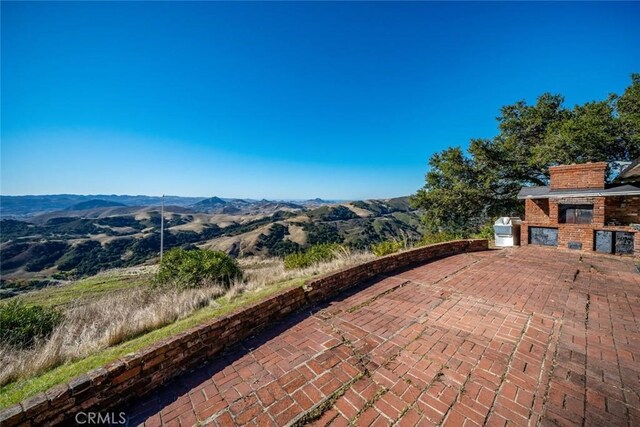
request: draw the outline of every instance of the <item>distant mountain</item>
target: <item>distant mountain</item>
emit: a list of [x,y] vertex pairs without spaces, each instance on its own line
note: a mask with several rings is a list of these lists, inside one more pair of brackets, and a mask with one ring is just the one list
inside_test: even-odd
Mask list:
[[[388,239],[418,239],[422,233],[419,214],[411,208],[406,197],[392,199],[359,201],[326,204],[316,207],[285,201],[211,198],[198,199],[188,208],[165,204],[164,248],[197,246],[225,251],[235,256],[281,256],[320,243],[340,243],[353,248],[367,248],[373,243]],[[146,206],[117,206],[95,207],[83,210],[60,210],[31,217],[26,221],[11,219],[0,219],[0,273],[6,281],[51,278],[64,279],[94,274],[103,269],[138,265],[156,258],[160,247],[160,210],[158,204]],[[81,207],[103,205],[104,199],[88,199],[86,204],[75,203],[69,206]]]
[[306,206],[319,206],[329,204],[333,204],[338,203],[338,201],[332,200],[326,200],[319,198],[313,198],[315,199],[311,199],[305,200],[301,202],[300,203]]
[[202,200],[192,206],[194,208],[204,208],[217,207],[222,206],[227,204],[228,203],[224,200],[216,196],[210,198]]
[[273,201],[264,200],[253,205],[264,209],[268,209],[268,208],[277,210],[284,209],[301,210],[306,208],[299,204],[294,203],[290,202],[280,201]]
[[[23,220],[33,224],[42,225],[48,223],[50,220],[58,218],[71,218],[98,219],[111,217],[132,216],[142,216],[159,215],[160,209],[160,205],[153,205],[151,206],[120,206],[96,208],[83,210],[62,210],[44,213],[23,218]],[[166,215],[179,214],[185,215],[197,213],[196,211],[185,207],[172,205],[165,205],[164,211]]]
[[272,214],[280,210],[290,211],[301,210],[305,210],[304,206],[290,202],[280,201],[271,201],[266,199],[258,200],[253,200],[226,198],[225,199],[215,196],[210,198],[202,200],[189,207],[196,211],[207,213],[217,213],[238,215],[247,214],[256,214],[260,213],[267,214]]
[[[0,217],[26,218],[43,213],[64,210],[76,204],[96,199],[120,203],[129,206],[159,206],[162,201],[162,197],[157,196],[135,195],[84,195],[61,194],[57,195],[38,195],[12,196],[0,195]],[[204,197],[190,197],[170,196],[165,196],[165,204],[184,207],[192,205],[204,199]]]
[[[67,210],[80,210],[78,204],[97,200],[116,203],[129,207],[139,207],[160,206],[163,197],[140,195],[85,195],[59,194],[57,195],[38,195],[12,196],[0,195],[0,217],[4,218],[25,219],[46,213]],[[317,207],[325,205],[338,204],[342,202],[338,200],[326,200],[319,198],[304,200],[266,200],[240,199],[215,197],[184,197],[167,195],[164,199],[165,206],[170,206],[188,207],[198,211],[209,213],[222,213],[223,209],[230,213],[240,214],[254,212],[268,212],[272,213],[280,207],[286,210],[292,210]],[[104,207],[124,207],[119,205],[103,206],[96,205],[95,208]],[[92,206],[84,209],[94,209]]]
[[75,204],[65,209],[65,210],[69,211],[74,210],[83,210],[99,208],[112,207],[122,207],[126,206],[125,204],[113,201],[109,201],[100,199],[93,199],[86,201]]

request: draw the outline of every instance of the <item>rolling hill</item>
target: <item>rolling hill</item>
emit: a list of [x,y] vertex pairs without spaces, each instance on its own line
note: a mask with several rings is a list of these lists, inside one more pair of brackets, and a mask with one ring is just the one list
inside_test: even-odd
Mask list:
[[70,211],[77,210],[83,210],[100,208],[109,207],[121,207],[126,206],[125,204],[113,201],[109,201],[100,199],[92,199],[86,201],[80,202],[69,207],[65,209]]
[[[28,195],[18,196],[0,195],[0,217],[5,218],[24,219],[35,215],[67,209],[80,203],[92,200],[100,200],[119,203],[128,206],[149,206],[153,205],[160,206],[162,198],[157,196],[135,195],[85,195],[59,194],[57,195]],[[204,197],[193,197],[165,196],[165,203],[178,206],[188,206],[198,202]]]
[[[282,256],[319,243],[341,243],[354,248],[368,248],[372,243],[391,238],[417,239],[421,236],[419,215],[410,206],[407,198],[334,203],[311,207],[289,202],[249,201],[214,197],[194,203],[186,207],[165,205],[165,249],[176,247],[198,247],[222,250],[236,256]],[[62,279],[86,276],[104,269],[136,265],[155,261],[160,247],[160,214],[158,206],[107,206],[78,210],[64,210],[36,215],[28,220],[4,219],[0,221],[0,270],[5,281],[32,279]],[[94,202],[79,206],[95,206]]]

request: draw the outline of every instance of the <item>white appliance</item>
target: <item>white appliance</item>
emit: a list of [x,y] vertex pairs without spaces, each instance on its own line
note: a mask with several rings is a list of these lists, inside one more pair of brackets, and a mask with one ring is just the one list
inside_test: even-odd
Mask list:
[[511,247],[516,245],[520,245],[520,237],[521,219],[516,217],[499,217],[494,224],[494,231],[495,247]]

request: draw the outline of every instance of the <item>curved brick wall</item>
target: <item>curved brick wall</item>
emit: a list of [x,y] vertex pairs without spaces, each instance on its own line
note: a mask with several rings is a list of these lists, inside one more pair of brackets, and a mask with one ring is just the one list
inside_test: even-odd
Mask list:
[[460,240],[427,246],[383,257],[309,281],[303,286],[280,292],[261,301],[237,310],[225,316],[216,318],[80,376],[65,384],[57,386],[4,410],[0,414],[0,425],[7,427],[22,425],[60,424],[72,419],[78,411],[104,411],[147,393],[180,374],[200,365],[230,346],[260,331],[264,326],[277,321],[290,313],[326,300],[366,280],[381,274],[442,257],[468,252],[488,250],[488,240]]

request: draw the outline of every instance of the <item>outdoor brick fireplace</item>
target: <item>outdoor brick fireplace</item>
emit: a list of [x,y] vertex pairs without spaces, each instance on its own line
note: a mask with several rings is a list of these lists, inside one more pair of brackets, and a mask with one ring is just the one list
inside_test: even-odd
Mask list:
[[638,159],[625,169],[613,184],[605,184],[607,162],[555,166],[550,168],[550,186],[523,187],[518,195],[519,199],[525,200],[525,217],[521,229],[521,241],[523,245],[533,244],[588,251],[626,255],[640,256],[640,183],[638,170],[640,167]]

